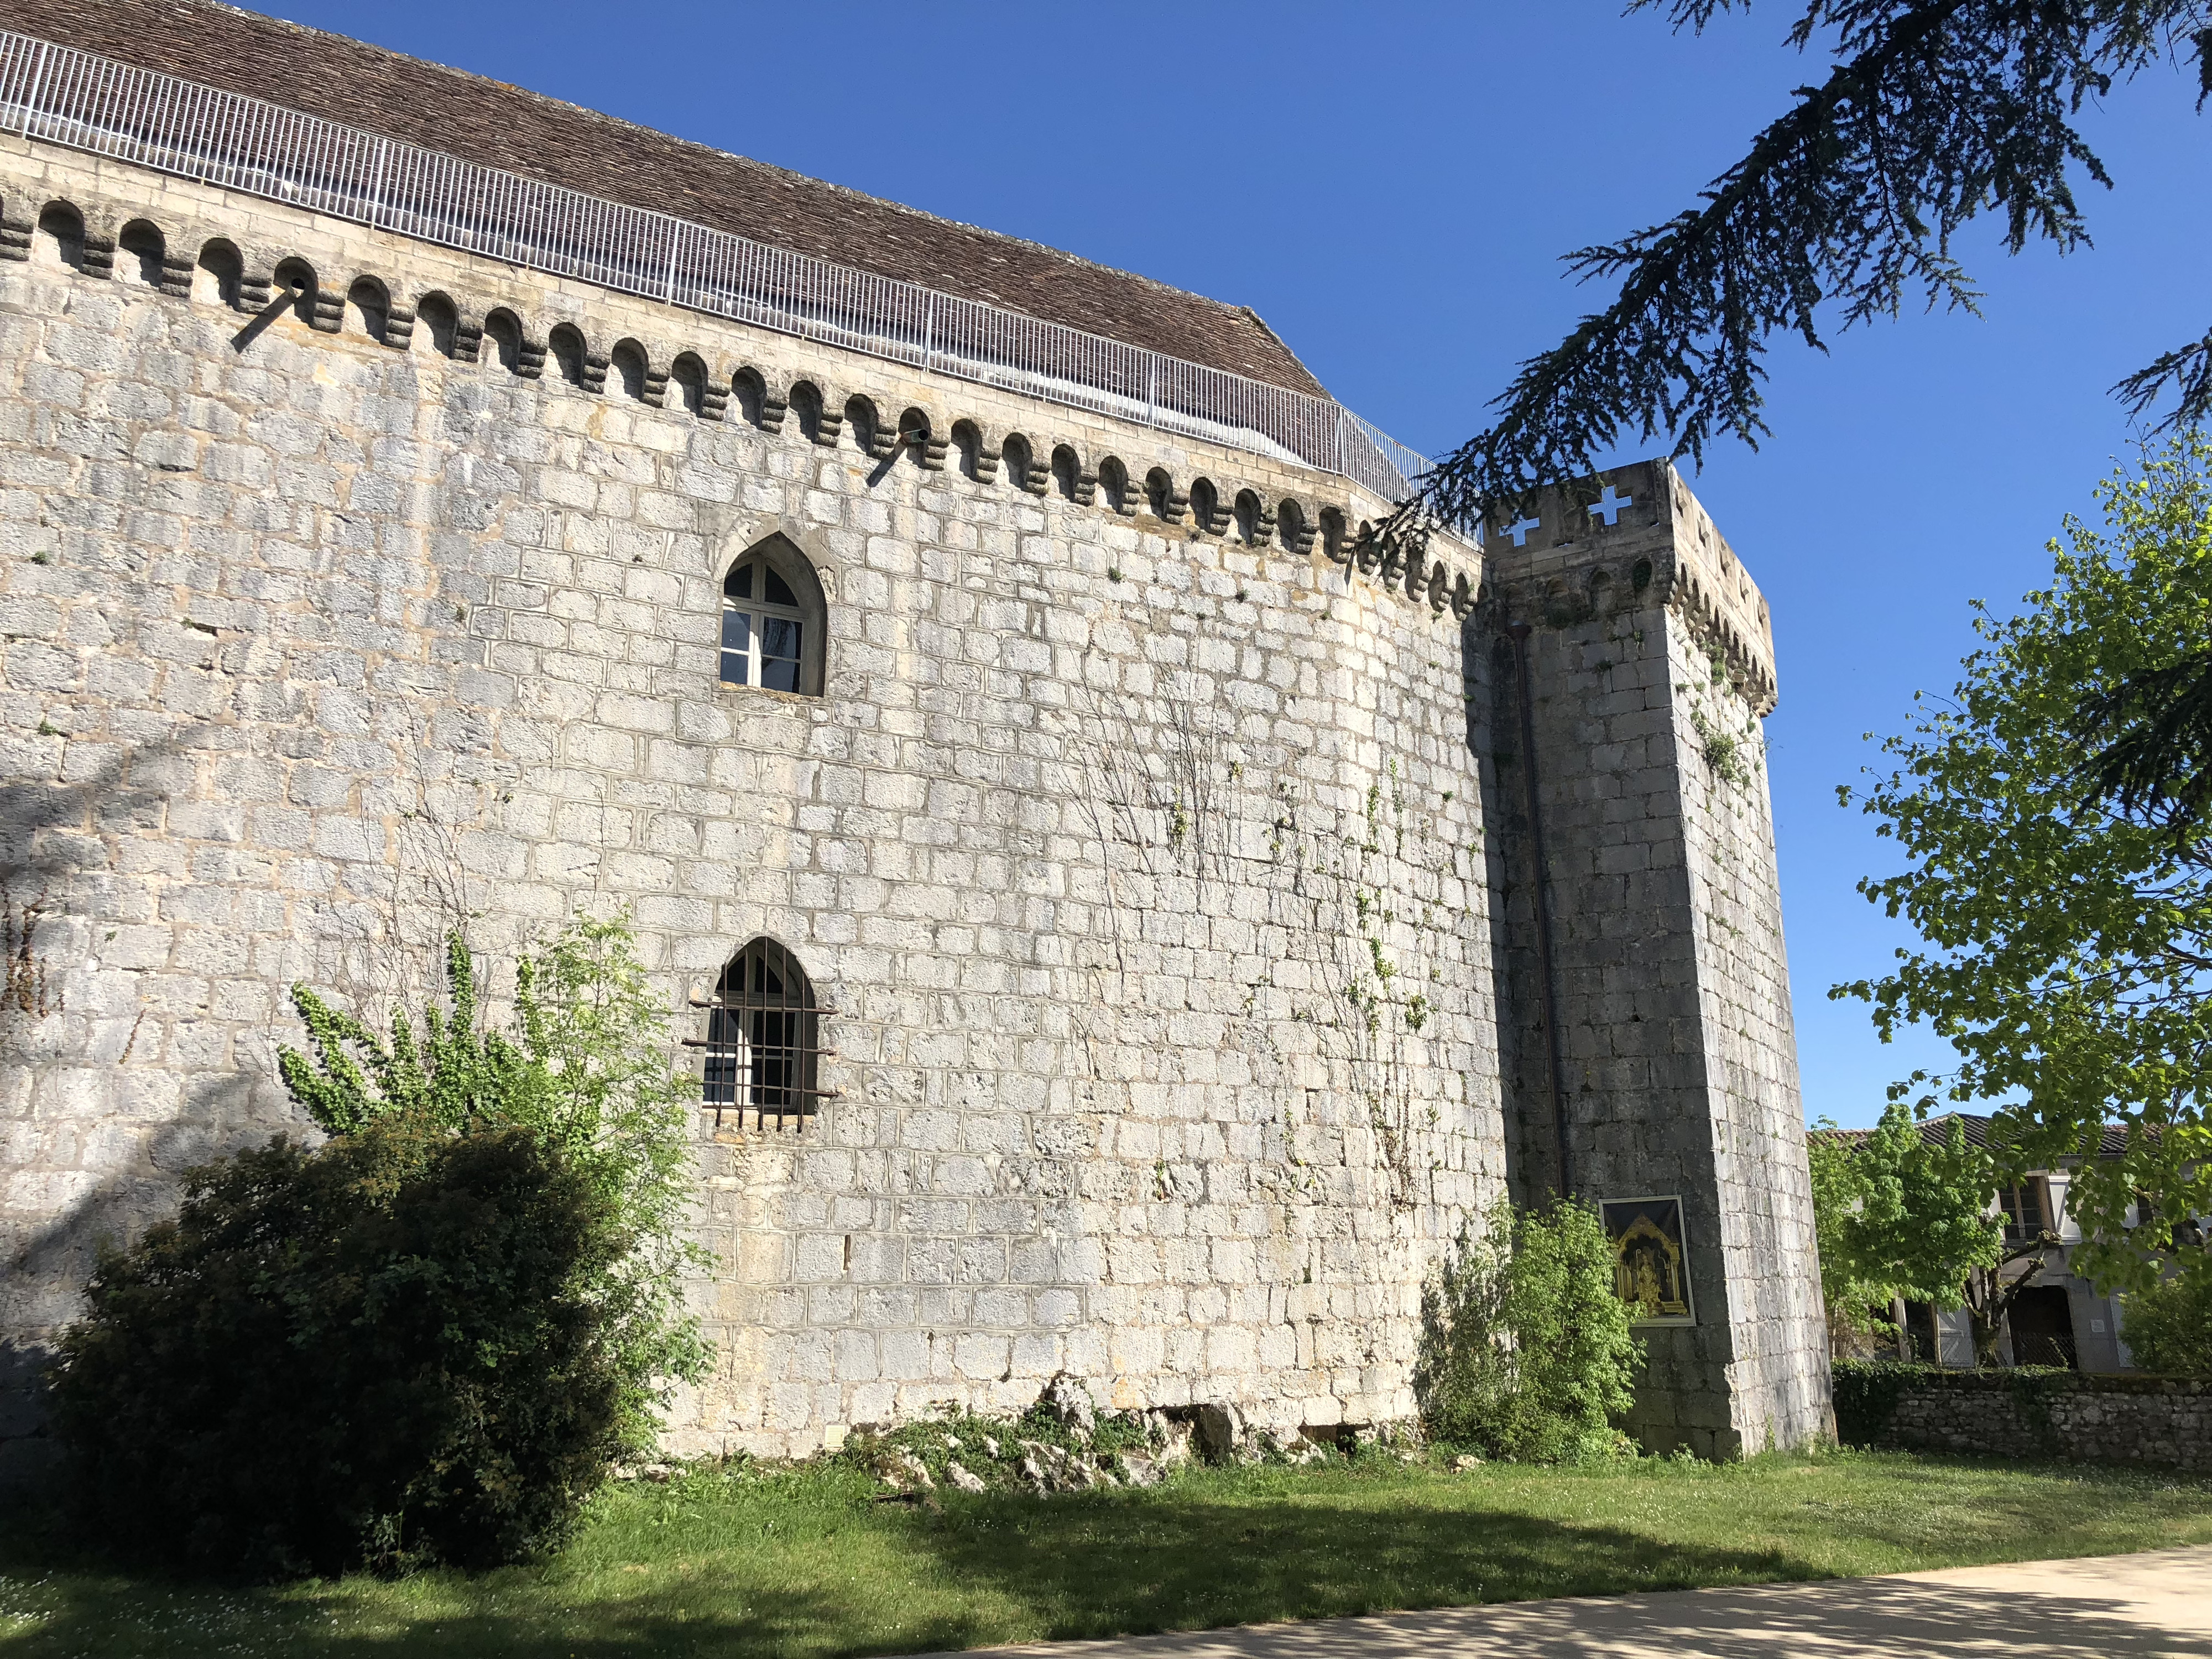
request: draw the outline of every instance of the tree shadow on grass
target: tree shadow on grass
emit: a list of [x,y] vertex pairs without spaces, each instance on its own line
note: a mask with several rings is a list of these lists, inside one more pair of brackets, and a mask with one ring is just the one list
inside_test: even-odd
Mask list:
[[951,1577],[1029,1609],[1042,1633],[1059,1638],[1334,1617],[1381,1610],[1812,1577],[1816,1570],[1782,1551],[1672,1543],[1618,1527],[1566,1524],[1522,1513],[1409,1504],[1379,1508],[1323,1502],[1233,1503],[1168,1492],[962,1506],[923,1528],[919,1537]]
[[[54,1503],[0,1516],[0,1651],[9,1659],[186,1659],[203,1655],[269,1655],[296,1659],[745,1659],[975,1645],[1004,1638],[1004,1631],[969,1613],[965,1600],[925,1620],[899,1622],[897,1639],[855,1640],[858,1631],[884,1628],[880,1599],[860,1608],[842,1585],[851,1567],[828,1551],[801,1574],[719,1570],[713,1551],[689,1551],[699,1540],[672,1540],[670,1552],[703,1555],[696,1570],[672,1572],[658,1559],[651,1578],[615,1578],[565,1555],[548,1562],[472,1574],[439,1570],[362,1595],[363,1581],[253,1585],[116,1560],[73,1531]],[[915,1519],[902,1513],[881,1518],[890,1531],[907,1531]],[[869,1533],[865,1504],[854,1516],[856,1534]]]
[[[1692,1654],[1733,1659],[1829,1650],[1877,1659],[1960,1652],[2031,1652],[2049,1659],[2160,1655],[2168,1659],[2212,1659],[2212,1633],[2166,1632],[2124,1617],[2125,1594],[2055,1595],[2025,1571],[2016,1589],[1889,1579],[1840,1581],[1789,1550],[1686,1545],[1605,1524],[1570,1524],[1513,1511],[1445,1507],[1237,1503],[1129,1494],[1014,1508],[995,1504],[945,1516],[920,1534],[957,1581],[1027,1607],[1040,1636],[1054,1639],[1173,1631],[1142,1644],[1146,1653],[1337,1659],[1428,1650],[1474,1656]],[[1436,1608],[1350,1627],[1344,1616],[1405,1608]],[[2124,1558],[2068,1569],[2111,1578],[2125,1571]],[[1626,1595],[1519,1607],[1469,1605]],[[1279,1620],[1321,1620],[1286,1630]]]

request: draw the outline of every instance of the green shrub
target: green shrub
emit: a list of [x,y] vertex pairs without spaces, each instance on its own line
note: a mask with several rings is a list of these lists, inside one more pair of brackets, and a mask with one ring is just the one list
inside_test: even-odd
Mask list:
[[605,1342],[599,1311],[580,1293],[621,1247],[604,1194],[529,1133],[500,1127],[457,1134],[415,1112],[388,1116],[312,1151],[283,1139],[188,1173],[182,1209],[126,1253],[105,1256],[89,1285],[86,1315],[65,1335],[54,1383],[57,1427],[76,1458],[74,1491],[105,1540],[223,1571],[331,1574],[364,1563],[391,1570],[435,1560],[476,1565],[523,1557],[560,1538],[621,1447],[626,1380]]
[[482,1030],[471,959],[457,935],[448,941],[448,1012],[428,1009],[419,1038],[404,1015],[394,1017],[389,1042],[300,985],[293,995],[314,1054],[279,1050],[280,1072],[294,1097],[326,1132],[343,1135],[395,1112],[416,1112],[456,1132],[491,1125],[524,1129],[580,1175],[605,1200],[621,1246],[598,1257],[583,1293],[599,1310],[605,1339],[627,1380],[621,1409],[625,1454],[648,1455],[659,1432],[654,1410],[666,1379],[698,1380],[708,1352],[682,1304],[682,1277],[707,1260],[684,1232],[693,1197],[689,1139],[696,1085],[672,1074],[664,1016],[637,960],[627,919],[576,916],[558,935],[517,960],[514,1014],[506,1030]]
[[389,1042],[301,986],[294,993],[314,1053],[279,1052],[283,1081],[331,1142],[314,1152],[283,1142],[191,1173],[179,1217],[99,1268],[85,1319],[67,1335],[56,1378],[61,1431],[79,1461],[77,1487],[108,1534],[228,1570],[335,1571],[362,1561],[394,1570],[434,1560],[475,1565],[531,1555],[561,1535],[614,1460],[649,1453],[669,1382],[702,1375],[707,1351],[680,1301],[682,1272],[702,1255],[681,1233],[690,1200],[687,1091],[672,1078],[663,1021],[624,921],[580,919],[518,963],[514,1018],[504,1031],[482,1027],[471,958],[458,937],[448,942],[448,1009],[392,1020]]
[[2160,1279],[2143,1291],[2126,1293],[2122,1297],[2123,1335],[2139,1369],[2173,1376],[2212,1376],[2212,1263],[2191,1263],[2188,1271]]
[[1609,1419],[1632,1404],[1631,1385],[1644,1360],[1641,1346],[1632,1334],[1629,1310],[1613,1291],[1613,1249],[1594,1208],[1560,1201],[1543,1210],[1518,1212],[1504,1204],[1462,1233],[1424,1297],[1421,1349],[1414,1378],[1426,1431],[1437,1440],[1481,1448],[1493,1455],[1526,1461],[1569,1460],[1609,1455],[1622,1444]]

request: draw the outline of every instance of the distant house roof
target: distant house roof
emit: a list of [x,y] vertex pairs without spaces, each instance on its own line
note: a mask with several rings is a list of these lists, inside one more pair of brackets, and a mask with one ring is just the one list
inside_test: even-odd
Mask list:
[[1251,309],[1206,298],[1032,242],[951,221],[736,155],[690,143],[499,82],[207,0],[0,0],[0,26],[149,69],[174,75],[554,184],[1025,313],[1294,391],[1326,398],[1326,390]]
[[[1953,1111],[1923,1120],[1918,1125],[1923,1142],[1933,1145],[1948,1144],[1953,1123],[1961,1125],[1966,1144],[1978,1149],[1990,1150],[1992,1116]],[[2125,1125],[2106,1124],[2102,1127],[2098,1155],[2100,1158],[2117,1158],[2124,1155],[2128,1131]],[[1856,1145],[1865,1140],[1871,1131],[1853,1129],[1815,1130],[1808,1131],[1808,1137],[1840,1145]]]

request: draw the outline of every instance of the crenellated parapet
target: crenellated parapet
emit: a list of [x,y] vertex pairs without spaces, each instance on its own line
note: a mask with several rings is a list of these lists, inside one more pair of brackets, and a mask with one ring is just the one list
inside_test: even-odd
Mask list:
[[1656,602],[1675,611],[1720,659],[1757,714],[1766,715],[1777,704],[1778,685],[1771,622],[1765,599],[1671,462],[1656,459],[1611,469],[1561,491],[1548,492],[1518,520],[1486,525],[1491,579],[1500,603],[1516,618],[1564,623],[1609,609]]

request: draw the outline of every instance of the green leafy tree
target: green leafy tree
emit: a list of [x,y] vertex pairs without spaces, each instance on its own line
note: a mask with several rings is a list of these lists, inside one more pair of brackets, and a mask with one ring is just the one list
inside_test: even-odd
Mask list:
[[2176,1376],[2212,1377],[2212,1273],[2176,1273],[2122,1297],[2124,1336],[2136,1366],[2147,1370]]
[[2043,1271],[2043,1250],[2058,1242],[2053,1234],[2008,1242],[1994,1201],[2005,1174],[1998,1159],[1970,1142],[1962,1123],[1951,1121],[1939,1139],[1929,1137],[1907,1105],[1893,1102],[1873,1132],[1855,1142],[1843,1139],[1826,1120],[1808,1143],[1823,1279],[1830,1315],[1847,1332],[1894,1335],[1884,1316],[1895,1299],[1922,1301],[1941,1309],[1966,1309],[1977,1364],[1994,1364],[2012,1304]]
[[[1972,313],[1982,296],[1952,249],[1958,233],[1982,213],[1999,216],[2009,253],[2042,239],[2066,253],[2089,242],[2075,181],[2112,182],[2076,125],[2081,106],[2161,64],[2187,63],[2212,90],[2212,5],[2183,0],[1809,0],[1788,35],[1798,52],[1826,51],[1832,64],[1688,210],[1623,240],[1564,256],[1578,279],[1618,284],[1611,304],[1583,318],[1564,342],[1521,365],[1490,427],[1443,460],[1421,485],[1425,504],[1444,518],[1470,520],[1583,476],[1626,434],[1673,436],[1675,454],[1700,459],[1708,441],[1730,435],[1754,445],[1764,433],[1763,358],[1769,336],[1783,331],[1820,349],[1828,319],[1844,329],[1897,313],[1906,298]],[[2174,390],[2176,424],[2212,414],[2212,333],[2163,355],[2115,390],[2138,411]],[[1676,27],[1703,32],[1721,12],[1750,9],[1747,0],[1633,0],[1629,10],[1662,9]]]
[[1921,698],[1913,728],[1883,744],[1898,768],[1856,797],[1909,859],[1903,873],[1860,884],[1870,900],[1911,923],[1923,940],[1885,977],[1836,987],[1830,994],[1868,1000],[1885,1040],[1902,1024],[1923,1020],[1959,1050],[1960,1066],[1942,1078],[1919,1072],[1893,1091],[1930,1110],[1940,1100],[1993,1102],[2000,1176],[2071,1164],[2069,1209],[2086,1236],[2075,1264],[2106,1286],[2147,1290],[2192,1217],[2212,1210],[2212,1132],[2206,1121],[2205,1079],[2212,1050],[2212,846],[2082,793],[2076,711],[2131,676],[2212,651],[2212,442],[2191,432],[2100,485],[2101,529],[2069,518],[2051,586],[2032,593],[2010,620],[1976,609],[1980,645],[1948,699]]
[[1594,1208],[1559,1200],[1542,1210],[1518,1212],[1503,1202],[1476,1226],[1465,1229],[1423,1298],[1423,1334],[1414,1383],[1431,1434],[1449,1443],[1481,1446],[1498,1456],[1530,1461],[1577,1460],[1611,1455],[1622,1443],[1610,1419],[1628,1408],[1644,1353],[1631,1328],[1631,1311],[1613,1290],[1613,1249]]
[[519,958],[514,1015],[506,1030],[485,1028],[471,956],[458,934],[447,940],[447,1010],[427,1009],[419,1036],[404,1012],[393,1015],[388,1042],[301,984],[292,995],[312,1044],[312,1054],[280,1048],[279,1068],[288,1089],[325,1130],[344,1135],[393,1114],[417,1113],[456,1133],[487,1126],[521,1129],[547,1145],[604,1194],[623,1248],[606,1257],[590,1289],[612,1333],[613,1347],[634,1387],[625,1397],[624,1435],[635,1450],[651,1445],[659,1379],[696,1380],[708,1358],[696,1321],[682,1313],[683,1274],[705,1260],[683,1229],[690,1202],[690,1091],[671,1068],[665,1019],[638,961],[628,920],[576,916],[554,938]]
[[1878,1345],[1897,1342],[1900,1335],[1891,1316],[1892,1304],[1907,1291],[1883,1279],[1871,1277],[1853,1246],[1853,1222],[1867,1200],[1865,1174],[1855,1145],[1844,1139],[1832,1118],[1818,1120],[1808,1139],[1808,1154],[1823,1300],[1834,1352],[1849,1358]]

